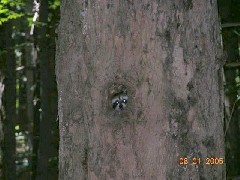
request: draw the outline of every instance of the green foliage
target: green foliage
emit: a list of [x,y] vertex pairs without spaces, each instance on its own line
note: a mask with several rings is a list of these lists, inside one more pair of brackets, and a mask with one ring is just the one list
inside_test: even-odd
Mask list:
[[236,86],[238,89],[239,91],[240,85],[240,76],[236,76],[235,80],[236,82]]
[[[25,16],[26,16],[30,27],[33,24],[32,20],[33,16],[32,14],[26,13],[24,12],[25,8],[25,4],[24,0],[1,0],[0,3],[0,26],[5,22]],[[49,9],[55,10],[59,8],[61,3],[60,0],[50,0],[48,1],[49,5]],[[40,25],[42,24],[36,24],[39,22],[35,22],[34,24],[42,26]],[[50,18],[51,20],[51,17]]]
[[16,125],[15,128],[16,131],[19,131],[20,127],[19,125]]
[[16,19],[21,17],[24,16],[24,13],[21,12],[24,7],[24,4],[22,0],[1,0],[0,5],[0,25],[4,24],[3,23],[13,19]]
[[53,2],[49,1],[49,8],[55,10],[60,7],[60,0],[54,0]]
[[17,125],[18,127],[19,128],[15,133],[16,145],[16,161],[17,171],[18,175],[26,171],[29,171],[28,166],[29,168],[29,160],[31,156],[31,151],[29,141],[29,134],[26,130],[25,132],[20,131],[19,125]]

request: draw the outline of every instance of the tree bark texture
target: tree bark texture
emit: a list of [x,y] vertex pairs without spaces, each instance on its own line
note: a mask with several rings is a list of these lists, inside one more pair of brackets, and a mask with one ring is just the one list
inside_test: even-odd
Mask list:
[[[60,24],[58,30],[58,39],[56,63],[56,69],[59,98],[58,102],[60,135],[60,158],[59,163],[60,179],[177,179],[225,179],[224,165],[206,165],[206,157],[224,158],[223,113],[222,80],[219,75],[222,68],[220,35],[216,0],[152,1],[145,0],[137,3],[131,0],[115,1],[108,0],[98,1],[71,1],[64,0],[62,3]],[[119,112],[114,111],[111,104],[111,88],[119,85],[125,85],[129,97],[127,107]],[[190,161],[185,166],[179,163],[180,158],[186,158]],[[198,165],[192,165],[193,158],[200,158],[202,162]]]

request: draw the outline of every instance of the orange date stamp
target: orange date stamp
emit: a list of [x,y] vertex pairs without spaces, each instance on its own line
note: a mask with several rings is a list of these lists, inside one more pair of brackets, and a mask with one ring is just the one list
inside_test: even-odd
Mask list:
[[224,163],[224,158],[214,157],[208,157],[203,159],[196,157],[190,158],[184,157],[180,157],[178,161],[179,164],[182,165],[189,165],[187,164],[196,165],[223,165]]

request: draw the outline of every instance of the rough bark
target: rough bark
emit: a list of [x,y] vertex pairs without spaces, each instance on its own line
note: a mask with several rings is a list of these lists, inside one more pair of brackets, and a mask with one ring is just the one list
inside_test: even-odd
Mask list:
[[[152,1],[145,0],[140,2],[130,1],[71,1],[64,0],[62,4],[60,24],[58,30],[59,39],[57,48],[56,69],[59,99],[60,157],[59,165],[60,179],[178,179],[225,179],[224,165],[206,165],[206,157],[224,158],[223,113],[222,82],[220,75],[222,64],[220,60],[221,54],[220,35],[216,0]],[[114,84],[123,84],[127,88],[129,99],[126,109],[119,113],[114,111],[111,106],[110,90]],[[179,158],[188,158],[189,162],[186,166],[179,164]],[[201,158],[201,165],[192,165],[193,158]]]

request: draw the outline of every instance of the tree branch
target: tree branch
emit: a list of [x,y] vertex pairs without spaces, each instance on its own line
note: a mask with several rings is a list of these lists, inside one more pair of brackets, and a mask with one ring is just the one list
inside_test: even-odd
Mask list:
[[239,68],[240,66],[240,62],[235,62],[233,63],[226,63],[224,66],[227,68]]
[[234,27],[239,27],[240,26],[240,22],[235,22],[237,23],[225,23],[221,24],[222,29],[223,28]]

